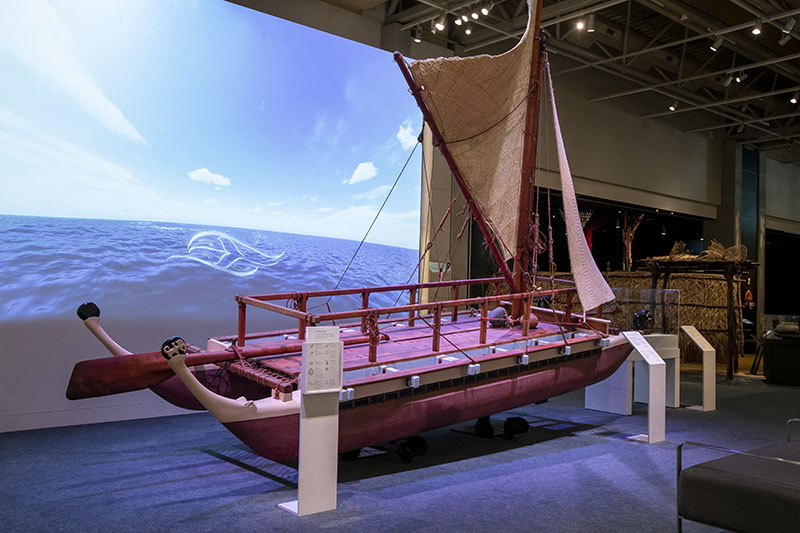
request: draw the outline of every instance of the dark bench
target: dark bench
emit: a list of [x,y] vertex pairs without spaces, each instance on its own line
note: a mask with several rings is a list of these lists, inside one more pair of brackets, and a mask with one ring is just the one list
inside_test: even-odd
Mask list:
[[[771,533],[800,531],[800,439],[792,440],[792,423],[800,423],[800,419],[792,419],[787,424],[787,442],[744,452],[691,442],[681,443],[677,449],[677,497],[678,531],[682,531],[682,520],[686,519],[734,531],[762,531]],[[682,469],[684,446],[700,447],[725,452],[731,455]]]

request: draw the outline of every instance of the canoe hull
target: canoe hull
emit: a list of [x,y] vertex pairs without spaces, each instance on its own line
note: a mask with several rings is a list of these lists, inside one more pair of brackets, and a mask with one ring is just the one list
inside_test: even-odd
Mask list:
[[[557,366],[530,373],[499,377],[477,383],[464,384],[444,391],[433,391],[382,402],[342,409],[339,414],[339,451],[344,452],[489,415],[541,401],[593,384],[606,378],[616,371],[632,350],[631,344],[623,343],[604,348],[599,354],[561,363]],[[223,423],[227,429],[259,455],[277,461],[297,460],[299,443],[299,413],[292,413],[273,417]]]

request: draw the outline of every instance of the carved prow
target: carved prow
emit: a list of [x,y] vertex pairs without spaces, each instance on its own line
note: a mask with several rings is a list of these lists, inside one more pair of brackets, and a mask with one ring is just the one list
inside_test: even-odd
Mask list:
[[123,348],[109,336],[100,324],[100,311],[97,305],[93,302],[87,302],[80,305],[76,312],[78,316],[89,330],[108,350],[114,356],[132,355],[132,352]]
[[187,346],[184,340],[179,337],[170,337],[161,345],[161,354],[167,361],[170,367],[198,401],[220,421],[224,423],[298,413],[300,404],[296,394],[294,399],[281,400],[270,397],[254,401],[241,397],[235,400],[216,394],[203,385],[188,368],[185,363]]

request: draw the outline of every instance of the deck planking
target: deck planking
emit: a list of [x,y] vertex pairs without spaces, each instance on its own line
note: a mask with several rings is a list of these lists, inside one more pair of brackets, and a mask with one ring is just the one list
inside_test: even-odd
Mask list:
[[[347,371],[371,366],[392,364],[432,356],[470,350],[480,347],[548,336],[560,333],[559,327],[554,324],[540,322],[536,329],[530,329],[528,337],[523,337],[521,325],[510,328],[487,328],[486,344],[481,345],[479,341],[480,319],[476,317],[461,317],[455,322],[442,322],[441,330],[440,351],[432,352],[433,330],[428,325],[402,326],[396,325],[382,328],[381,332],[389,335],[389,340],[379,342],[376,362],[369,362],[369,347],[367,343],[345,346],[343,354],[343,369]],[[266,367],[295,376],[301,372],[302,364],[302,356],[299,353],[280,358],[266,360],[262,362]],[[348,336],[359,336],[359,332]],[[290,340],[285,343],[298,341]]]

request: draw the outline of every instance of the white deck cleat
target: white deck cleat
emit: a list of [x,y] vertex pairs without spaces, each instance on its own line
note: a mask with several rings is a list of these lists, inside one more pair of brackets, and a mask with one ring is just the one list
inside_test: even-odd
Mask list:
[[420,378],[417,374],[413,376],[409,377],[407,381],[408,386],[412,388],[418,388],[420,385]]
[[611,339],[607,337],[605,338],[598,339],[597,344],[600,347],[606,347],[610,346]]
[[478,375],[480,372],[480,364],[478,363],[474,363],[476,364],[472,364],[468,365],[467,370],[467,374],[471,376]]
[[527,354],[522,354],[518,359],[518,363],[522,365],[528,365],[529,363],[529,355]]
[[562,355],[570,355],[571,353],[571,346],[570,346],[567,345],[563,347],[561,351]]

